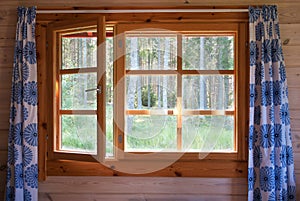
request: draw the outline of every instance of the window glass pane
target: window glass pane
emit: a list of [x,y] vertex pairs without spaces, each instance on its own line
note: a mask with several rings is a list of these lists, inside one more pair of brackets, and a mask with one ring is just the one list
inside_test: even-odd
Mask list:
[[234,70],[234,36],[182,36],[182,68],[185,70]]
[[157,76],[151,76],[153,75],[145,76],[132,76],[126,75],[126,109],[158,109],[163,108],[161,109],[175,108],[177,99],[177,77],[173,75]]
[[183,91],[182,89],[183,97],[183,109],[188,109],[211,110],[234,110],[234,75],[199,75],[189,75],[187,76],[183,76]]
[[177,39],[176,35],[168,35],[160,36],[162,35],[155,36],[155,33],[152,33],[145,36],[144,37],[142,33],[138,35],[127,35],[126,40],[126,69],[131,70],[168,70],[177,68]]
[[96,95],[97,91],[95,90],[86,92],[87,89],[95,89],[97,84],[97,77],[96,73],[86,73],[82,74],[70,74],[62,75],[61,78],[61,109],[70,110],[89,109],[93,109],[94,111],[97,107],[97,100]]
[[61,149],[64,150],[73,151],[77,151],[91,153],[96,153],[97,147],[97,116],[95,115],[62,115],[61,118],[61,139],[62,137],[61,145]]
[[136,115],[134,116],[130,115],[126,116],[125,147],[125,151],[176,151],[177,145],[176,128],[176,124],[177,118],[174,116],[164,116],[154,115],[150,116]]
[[184,116],[182,126],[182,137],[183,147],[184,151],[191,152],[195,151],[198,152],[230,152],[234,151],[234,120],[233,116]]
[[113,144],[114,135],[113,137],[113,64],[114,60],[113,55],[113,37],[107,37],[106,42],[106,157],[113,157],[114,153]]
[[91,67],[97,67],[97,41],[96,32],[95,30],[92,30],[88,31],[80,32],[68,34],[63,35],[61,39],[62,47],[62,61],[61,68],[64,69],[82,68]]

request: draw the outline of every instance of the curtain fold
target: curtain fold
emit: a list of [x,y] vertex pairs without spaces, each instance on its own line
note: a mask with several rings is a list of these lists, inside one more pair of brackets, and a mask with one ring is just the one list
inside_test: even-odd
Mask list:
[[16,39],[14,57],[13,74],[12,79],[10,117],[10,125],[8,139],[8,153],[6,193],[6,201],[33,201],[38,199],[38,185],[37,146],[38,140],[37,117],[37,68],[36,49],[35,34],[36,8],[34,7],[29,8],[19,7],[18,10],[18,17],[16,33]]
[[268,201],[291,200],[296,200],[296,184],[295,179],[291,131],[290,124],[288,97],[288,91],[285,66],[281,43],[277,10],[277,6],[264,6],[260,8],[249,7],[250,58],[250,94],[249,139],[248,181],[248,200],[264,200]]

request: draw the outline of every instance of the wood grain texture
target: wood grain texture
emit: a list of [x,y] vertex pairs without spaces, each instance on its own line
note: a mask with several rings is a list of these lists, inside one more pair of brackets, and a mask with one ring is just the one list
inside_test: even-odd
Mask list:
[[[6,167],[7,161],[7,150],[1,150],[1,146],[0,149],[0,201],[3,197],[4,199],[4,195],[6,180],[6,169],[3,167]],[[0,134],[0,143],[2,143],[3,142]]]
[[[8,7],[3,7],[1,6],[0,13],[0,26],[7,25],[16,26],[17,18],[17,9],[16,9],[18,4],[14,5],[16,6]],[[4,1],[0,1],[2,2]],[[1,4],[0,2],[0,6]]]
[[[292,109],[294,110],[290,110],[290,119],[291,123],[290,121],[292,132],[294,131],[292,130],[300,130],[300,117],[299,113],[300,115],[300,110],[298,109]],[[296,158],[299,160],[300,162],[300,158]],[[291,97],[289,100],[291,101]]]
[[1,141],[0,146],[0,150],[7,150],[8,140],[8,131],[7,129],[3,129],[1,130],[0,128],[0,137]]
[[300,100],[300,87],[289,87],[288,91],[289,93],[288,92],[289,102],[289,107],[291,111],[300,109],[300,104],[299,106]]
[[179,194],[180,195],[172,194],[154,194],[156,195],[148,194],[139,194],[141,193],[133,194],[80,194],[80,196],[77,194],[45,194],[39,193],[39,201],[67,201],[65,200],[80,201],[84,200],[87,201],[108,201],[106,200],[113,201],[203,201],[207,200],[214,201],[239,201],[247,199],[247,195],[216,195],[210,194],[212,195],[196,194],[191,195]]
[[[79,7],[94,7],[95,5],[105,7],[128,7],[145,6],[154,7],[161,6],[170,7],[185,6],[188,8],[191,6],[240,5],[249,6],[247,5],[277,4],[281,26],[281,30],[282,42],[289,38],[289,43],[284,46],[284,51],[287,68],[287,74],[288,78],[291,115],[291,123],[294,142],[294,149],[296,153],[294,157],[297,181],[300,185],[300,152],[298,147],[300,140],[300,106],[299,102],[300,92],[300,62],[299,58],[300,46],[300,0],[231,0],[227,1],[221,0],[193,0],[190,5],[183,5],[183,0],[142,0],[138,2],[135,0],[102,0],[101,2],[94,0],[51,0],[28,0],[24,1],[16,0],[0,0],[0,81],[4,80],[0,86],[0,165],[6,163],[7,155],[7,139],[9,111],[10,91],[10,80],[12,68],[16,21],[16,7],[21,4],[25,6],[29,6],[36,5],[40,8],[60,7],[62,8]],[[40,200],[50,201],[71,200],[102,200],[121,199],[135,201],[143,200],[160,201],[168,201],[176,199],[180,201],[193,200],[246,200],[247,184],[244,179],[229,179],[217,178],[213,179],[199,178],[157,178],[115,177],[111,178],[105,177],[50,177],[44,182],[40,183],[40,192],[39,196]],[[5,176],[5,172],[0,173],[0,200],[3,196]],[[298,187],[297,195],[299,199],[300,194],[300,190]]]
[[[300,153],[300,141],[293,140],[293,144],[292,142],[293,146],[293,149],[294,153]],[[293,133],[294,135],[296,134],[294,133]]]
[[215,178],[218,177],[228,177],[237,178],[241,177],[246,178],[247,174],[247,162],[219,160],[209,160],[187,161],[179,161],[175,162],[171,160],[169,161],[149,160],[138,161],[130,160],[125,160],[106,162],[107,167],[114,167],[113,169],[106,167],[99,162],[89,162],[66,160],[52,160],[47,162],[47,175],[52,176],[58,175],[61,176],[128,176],[142,176],[153,177],[157,176],[168,177],[211,177]]
[[[97,6],[102,8],[123,7],[142,7],[159,8],[163,7],[168,8],[172,7],[174,8],[178,7],[185,8],[193,8],[196,6],[204,6],[213,8],[213,6],[229,6],[231,5],[248,7],[248,5],[260,5],[265,4],[272,3],[272,1],[257,1],[259,2],[247,1],[242,2],[240,1],[227,1],[225,2],[220,0],[215,2],[207,0],[203,1],[194,2],[189,5],[184,5],[182,1],[177,1],[179,0],[169,2],[169,0],[159,1],[151,1],[139,2],[139,4],[132,0],[133,2],[120,0],[116,1],[110,1],[106,0],[101,2],[101,4],[96,4]],[[68,8],[66,9],[79,8],[88,8],[95,7],[95,0],[84,1],[78,0],[70,2],[65,2],[60,0],[50,1],[45,0],[36,2],[36,1],[29,0],[23,3],[23,5],[31,6],[35,5],[42,9],[60,8],[61,9]],[[283,24],[292,24],[300,23],[299,14],[300,2],[296,0],[292,2],[280,2],[276,1],[278,8],[280,22]],[[18,1],[6,1],[0,1],[1,8],[0,9],[0,25],[15,25],[16,21],[16,7],[21,3]]]
[[7,162],[7,150],[0,150],[0,166],[5,165]]
[[[6,108],[2,110],[0,108],[0,117],[1,115],[0,122],[0,130],[4,130],[9,128],[9,109],[6,109],[10,107],[9,104],[5,104],[2,108]],[[1,97],[10,97],[10,92],[8,93],[2,92],[2,90],[0,90],[0,96]],[[1,96],[3,94],[5,94],[5,96]],[[6,142],[4,141],[3,141],[4,144]],[[1,141],[0,143],[2,143],[2,140]],[[0,103],[1,105],[1,100]],[[6,103],[6,101],[4,102]]]
[[299,159],[300,155],[300,153],[295,152],[293,156],[295,160],[294,161],[295,165],[294,169],[295,168],[296,179],[296,183],[299,184],[300,184],[300,180],[299,182],[300,176],[300,161],[296,159]]
[[300,84],[300,65],[298,66],[293,67],[287,66],[286,69],[286,73],[288,85],[289,89],[294,88],[299,88]]
[[4,194],[6,179],[6,169],[3,167],[6,166],[7,160],[7,151],[1,150],[0,151],[0,198],[1,200],[4,196]]
[[141,0],[137,3],[136,1],[132,0],[115,0],[111,1],[107,0],[102,0],[100,4],[95,0],[88,0],[84,1],[78,0],[64,0],[66,1],[58,0],[54,0],[50,1],[44,0],[22,0],[24,1],[16,0],[7,0],[5,1],[1,1],[0,4],[2,6],[12,6],[21,4],[25,6],[30,6],[34,5],[39,6],[48,6],[52,7],[57,6],[61,7],[74,6],[74,7],[81,6],[87,6],[92,7],[96,4],[102,6],[131,6],[135,7],[140,6],[184,6],[182,5],[188,6],[192,6],[225,5],[223,6],[232,5],[252,5],[275,4],[282,5],[294,3],[296,4],[300,2],[296,0],[263,0],[264,1],[256,0],[232,0],[228,1],[216,0],[193,0],[188,4],[184,4],[184,1],[178,0]]
[[293,67],[295,67],[300,66],[299,54],[298,54],[300,51],[300,46],[283,46],[283,50],[284,58],[286,66]]
[[0,56],[1,54],[0,63],[0,68],[6,68],[11,67],[11,71],[12,70],[14,54],[14,47],[0,47]]
[[285,24],[281,23],[280,25],[280,29],[282,42],[287,41],[285,42],[289,42],[288,43],[284,45],[293,46],[300,46],[300,24]]
[[133,194],[139,193],[152,194],[166,193],[173,194],[206,194],[223,195],[227,194],[236,195],[244,195],[247,190],[247,178],[180,178],[158,177],[82,177],[65,177],[49,176],[45,182],[39,182],[39,192],[42,193],[67,193],[66,194],[74,192],[82,194],[95,193],[93,192],[101,193],[116,194],[120,193]]
[[46,58],[46,28],[38,24],[36,27],[36,36],[37,48],[40,52],[37,52],[37,58],[38,86],[39,92],[38,103],[39,101],[38,108],[38,118],[39,116],[38,127],[39,135],[38,142],[39,146],[38,147],[38,151],[40,154],[38,155],[39,167],[39,180],[45,180],[46,178],[45,171],[46,173],[46,159],[45,159],[47,151],[47,139],[46,141],[47,135],[47,125],[48,121],[47,116],[42,114],[48,113],[48,107],[43,109],[40,107],[41,103],[48,105],[48,94],[47,96],[48,91],[46,85],[47,80],[46,71],[47,73],[46,66],[46,59],[40,59],[42,58]]
[[[0,82],[1,80],[0,90],[2,89],[6,90],[10,90],[11,89],[12,73],[12,67],[10,68],[0,67]],[[7,106],[7,104],[4,105]],[[1,51],[1,47],[0,49]]]

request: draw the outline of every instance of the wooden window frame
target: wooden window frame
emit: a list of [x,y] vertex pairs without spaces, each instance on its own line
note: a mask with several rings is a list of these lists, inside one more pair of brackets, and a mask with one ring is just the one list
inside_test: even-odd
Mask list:
[[[244,143],[241,139],[241,136],[237,136],[237,133],[243,133],[243,128],[238,127],[237,121],[241,115],[240,113],[245,113],[244,107],[239,105],[243,105],[239,95],[240,91],[236,90],[243,84],[241,79],[239,73],[243,73],[239,66],[241,57],[239,54],[240,49],[239,44],[241,40],[239,37],[244,34],[240,29],[240,25],[237,23],[227,23],[223,24],[213,23],[195,23],[175,24],[153,23],[149,24],[145,23],[137,24],[132,24],[124,23],[119,26],[117,24],[117,35],[120,36],[117,40],[119,45],[121,40],[123,44],[117,51],[117,59],[117,79],[118,81],[124,78],[126,74],[133,75],[146,74],[148,70],[125,70],[125,44],[124,40],[125,32],[131,32],[136,30],[147,29],[167,30],[175,34],[179,37],[186,34],[196,34],[200,33],[203,35],[214,35],[212,34],[221,35],[234,35],[235,41],[234,45],[235,53],[234,64],[235,62],[234,70],[208,70],[204,71],[198,70],[183,70],[181,65],[180,51],[177,56],[177,61],[178,69],[174,70],[150,70],[154,74],[172,74],[177,73],[179,81],[183,75],[197,75],[214,74],[218,71],[218,74],[227,74],[234,75],[236,93],[234,98],[236,102],[234,111],[226,111],[226,113],[235,117],[234,135],[235,151],[230,153],[222,152],[202,153],[206,155],[205,159],[225,159],[236,160],[245,158],[244,154],[241,150],[241,146],[242,148]],[[123,142],[118,141],[117,148],[121,153],[117,153],[118,157],[124,159],[132,159],[132,152],[124,152],[123,154],[124,146],[124,128],[118,128],[116,135],[118,138],[123,139]],[[124,114],[144,114],[146,111],[130,110],[126,110],[123,102],[122,107],[118,107],[116,119],[120,121],[117,125],[124,125]],[[180,159],[193,160],[199,160],[199,153],[188,152],[181,155]],[[116,94],[116,100],[125,100],[124,86],[119,86],[119,90]],[[157,156],[161,155],[162,159],[166,157],[165,154],[171,157],[176,153],[156,153]],[[195,111],[199,114],[210,114],[210,112],[205,110]],[[179,86],[176,93],[181,93],[181,86]],[[137,154],[147,154],[147,152],[133,152]],[[178,41],[178,46],[181,46],[180,41]],[[180,136],[177,136],[177,140],[180,140]],[[177,85],[181,85],[178,81]],[[171,109],[168,113],[172,113]],[[148,160],[146,156],[144,160]],[[119,104],[119,102],[114,104]]]
[[[74,19],[74,15],[41,15],[38,21],[37,28],[37,39],[39,83],[39,162],[40,180],[44,180],[46,176],[59,175],[81,175],[85,176],[89,175],[115,176],[120,175],[136,175],[132,173],[126,173],[118,171],[115,167],[120,165],[127,166],[134,165],[140,158],[131,158],[124,153],[115,153],[117,158],[122,160],[111,160],[104,164],[97,161],[94,157],[84,154],[54,153],[54,146],[53,135],[57,127],[53,108],[56,107],[55,80],[57,61],[55,44],[57,44],[55,40],[54,30],[58,30],[67,29],[71,27],[69,19]],[[184,24],[192,22],[201,25],[218,24],[225,27],[229,24],[235,24],[238,32],[238,55],[236,56],[239,66],[237,72],[238,82],[235,87],[238,95],[235,99],[239,108],[236,115],[236,124],[239,125],[238,132],[240,137],[237,140],[237,153],[230,156],[225,153],[211,154],[206,158],[202,160],[198,160],[198,154],[194,153],[184,154],[179,160],[160,170],[154,172],[137,174],[140,176],[151,176],[216,177],[247,177],[247,144],[248,94],[248,52],[247,48],[248,30],[248,23],[246,15],[237,14],[235,15],[231,14],[225,15],[229,18],[217,17],[212,17],[208,14],[186,14],[191,15],[189,20],[179,22]],[[147,20],[148,15],[142,16],[140,14],[138,20],[132,16],[127,14],[119,15],[106,15],[106,22],[120,24],[125,22],[127,25],[127,30],[139,23]],[[97,28],[98,32],[105,30],[105,19],[103,15],[95,14],[90,15],[88,14],[77,17],[78,25],[85,26],[98,24]],[[172,159],[174,154],[166,153],[161,153],[159,157],[148,160],[142,161],[142,163],[154,164],[167,157]],[[156,23],[148,22],[145,26],[153,27],[157,23],[159,27],[164,23],[166,16],[159,14],[150,14],[158,19]],[[98,108],[105,112],[105,107],[100,97],[98,100]],[[168,24],[172,22],[178,23],[178,19],[168,14]],[[121,129],[115,126],[115,137],[122,133]],[[116,73],[115,83],[123,76],[122,73]],[[118,147],[122,148],[123,144],[118,142],[117,136],[114,140]],[[106,39],[98,36],[98,45]],[[105,82],[105,76],[98,79],[103,85]],[[105,129],[105,124],[100,123],[102,131]],[[123,105],[116,105],[117,110],[122,107],[124,111]],[[105,52],[98,49],[98,56]],[[99,118],[105,117],[105,113],[99,114]],[[62,22],[56,22],[59,17]],[[120,58],[115,63],[122,62]],[[102,153],[105,150],[97,150]],[[160,17],[164,20],[159,22]],[[98,63],[98,66],[104,64]],[[104,158],[103,154],[100,159]]]

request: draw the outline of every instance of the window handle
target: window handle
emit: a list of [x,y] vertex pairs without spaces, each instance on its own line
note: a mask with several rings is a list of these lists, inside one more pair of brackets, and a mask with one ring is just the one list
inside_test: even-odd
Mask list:
[[86,89],[85,92],[97,91],[98,94],[101,94],[102,92],[101,86],[99,86],[96,88]]

